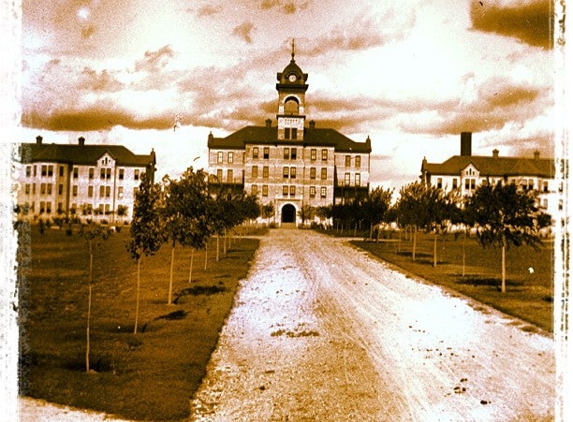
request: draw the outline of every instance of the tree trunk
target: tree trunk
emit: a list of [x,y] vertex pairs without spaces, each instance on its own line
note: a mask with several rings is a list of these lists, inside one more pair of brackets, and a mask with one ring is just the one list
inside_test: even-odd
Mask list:
[[217,233],[216,238],[216,261],[219,262],[219,241],[220,237]]
[[196,249],[192,248],[191,251],[190,265],[189,270],[189,283],[193,282],[192,281],[192,274],[193,266],[194,250]]
[[141,258],[137,258],[137,277],[136,298],[136,308],[135,313],[134,334],[137,334],[138,328],[139,307],[140,301],[140,270]]
[[174,261],[175,255],[175,246],[173,243],[172,248],[171,254],[170,275],[168,293],[168,299],[167,304],[170,305],[172,304],[173,284]]
[[205,272],[207,270],[208,258],[208,240],[207,243],[205,245],[205,253],[204,268]]
[[412,258],[414,262],[416,259],[416,247],[417,233],[417,229],[415,225],[412,229],[413,244],[412,245]]
[[462,277],[465,277],[466,261],[466,251],[465,246],[466,236],[466,232],[464,228],[464,230],[462,242]]
[[502,273],[501,288],[501,292],[504,293],[506,292],[506,259],[507,241],[504,235],[502,237]]
[[86,372],[89,373],[90,369],[90,362],[89,358],[90,354],[90,323],[91,315],[92,293],[93,269],[93,249],[92,238],[89,241],[89,277],[88,300],[87,327],[86,330],[86,354],[85,358],[86,364]]
[[436,268],[437,266],[437,232],[435,232],[434,235],[434,251],[433,267]]

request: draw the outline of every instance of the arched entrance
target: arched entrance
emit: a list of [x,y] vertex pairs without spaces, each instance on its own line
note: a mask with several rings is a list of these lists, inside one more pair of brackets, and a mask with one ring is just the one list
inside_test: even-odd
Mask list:
[[290,204],[286,204],[282,207],[281,214],[281,222],[284,223],[295,223],[296,211],[294,205]]

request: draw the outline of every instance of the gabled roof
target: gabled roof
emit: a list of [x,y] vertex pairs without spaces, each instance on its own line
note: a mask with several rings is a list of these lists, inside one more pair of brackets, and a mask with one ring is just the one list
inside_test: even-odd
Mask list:
[[466,156],[453,156],[441,164],[423,162],[422,167],[422,173],[428,172],[432,175],[460,175],[463,169],[467,168],[471,163],[479,171],[481,177],[526,176],[534,176],[547,178],[551,178],[555,176],[555,165],[553,159],[513,157]]
[[270,126],[247,126],[223,138],[217,138],[210,135],[208,145],[209,149],[244,149],[246,144],[264,144],[273,145],[286,144],[290,145],[301,144],[305,146],[330,147],[334,147],[336,152],[344,152],[367,153],[371,153],[371,143],[369,138],[364,143],[356,142],[347,137],[334,129],[324,128],[304,128],[304,141],[286,140],[278,140],[278,128]]
[[76,165],[96,165],[98,160],[107,153],[116,161],[117,165],[126,166],[133,166],[144,167],[151,164],[155,164],[155,152],[148,155],[139,155],[135,154],[125,147],[120,145],[103,145],[53,144],[23,143],[20,145],[21,163],[47,162],[75,164]]

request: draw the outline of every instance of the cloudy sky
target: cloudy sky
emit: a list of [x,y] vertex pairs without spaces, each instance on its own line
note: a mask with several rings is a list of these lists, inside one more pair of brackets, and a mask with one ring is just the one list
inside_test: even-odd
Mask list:
[[290,62],[291,40],[295,38],[297,63],[308,75],[307,120],[315,120],[317,127],[333,127],[356,141],[373,140],[372,184],[396,188],[417,178],[423,157],[438,163],[459,152],[459,133],[473,131],[473,153],[488,156],[495,147],[504,155],[531,155],[538,148],[543,156],[553,155],[554,95],[554,65],[550,0],[391,0],[342,2],[337,0],[246,0],[239,1],[131,0],[22,0],[22,69],[20,142],[34,142],[36,135],[44,136],[44,142],[69,143],[84,135],[86,142],[124,144],[138,154],[156,150],[159,174],[177,175],[190,165],[206,167],[207,135],[224,136],[248,124],[263,125],[266,118],[275,118],[277,106],[276,74]]

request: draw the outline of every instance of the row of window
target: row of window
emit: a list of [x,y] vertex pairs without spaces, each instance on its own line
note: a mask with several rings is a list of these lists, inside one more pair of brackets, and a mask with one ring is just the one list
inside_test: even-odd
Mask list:
[[[270,151],[269,147],[264,147],[261,156],[259,147],[252,147],[252,158],[257,159],[261,158],[266,159],[270,159]],[[283,158],[286,160],[297,160],[298,150],[296,147],[285,147],[283,150]],[[225,157],[223,151],[217,151],[217,163],[223,163]],[[234,163],[234,151],[227,151],[227,163]],[[317,161],[317,149],[310,149],[310,157],[311,161]],[[321,149],[321,157],[322,161],[328,161],[328,149]],[[355,166],[360,168],[361,162],[361,156],[355,156]],[[345,159],[349,163],[345,165],[349,168],[351,160],[351,156],[347,155]]]
[[[512,178],[509,182],[515,184],[519,181],[521,188],[525,190],[531,190],[535,189],[535,179],[518,179]],[[464,187],[466,191],[472,191],[476,189],[476,178],[464,178]],[[541,191],[546,193],[549,192],[549,181],[543,181]],[[440,189],[444,187],[442,178],[438,177],[436,181],[436,187]],[[452,189],[454,190],[458,188],[458,179],[453,177],[452,182]],[[485,185],[487,183],[487,179],[482,179],[482,185]]]
[[[41,165],[41,177],[53,177],[54,165]],[[112,172],[112,168],[100,168],[100,180],[106,180],[111,179]],[[26,177],[37,177],[37,165],[31,166],[30,165],[26,167]],[[72,178],[77,179],[79,176],[79,167],[73,167],[72,172]],[[125,170],[121,167],[118,171],[118,180],[124,180],[125,174]],[[88,170],[88,179],[94,179],[95,175],[95,168],[91,167]],[[139,169],[134,169],[134,180],[139,180],[140,176],[140,172]],[[59,166],[59,176],[64,177],[64,166]]]
[[[41,183],[40,186],[40,195],[52,195],[53,188],[53,184]],[[99,197],[103,198],[104,197],[109,198],[111,195],[111,186],[99,186]],[[26,195],[36,195],[36,183],[33,184],[25,184],[24,191]],[[123,198],[124,194],[124,188],[121,186],[117,186],[117,198]],[[72,196],[77,197],[79,193],[79,185],[72,185]],[[89,184],[88,189],[88,197],[94,197],[94,186]],[[64,195],[64,185],[59,183],[58,188],[58,195]],[[136,192],[137,188],[133,191]]]
[[[297,188],[295,185],[283,185],[282,189],[283,197],[296,197]],[[260,192],[262,197],[268,197],[269,189],[269,185],[262,185]],[[309,194],[310,198],[315,198],[317,194],[317,186],[309,186]],[[259,185],[251,185],[251,194],[255,195],[259,195]],[[320,198],[326,198],[327,194],[327,187],[320,187]]]
[[[39,204],[39,210],[38,210],[40,214],[51,214],[52,210],[52,201],[40,201]],[[111,212],[111,204],[98,204],[98,208],[94,208],[100,213],[103,214],[103,213],[107,214]],[[35,212],[35,202],[30,203],[26,202],[23,207],[25,213],[31,212]],[[85,212],[88,214],[92,214],[94,209],[92,204],[85,204]],[[63,202],[59,202],[57,208],[57,213],[60,214],[64,212]],[[73,212],[77,211],[77,203],[72,203],[70,208]]]

